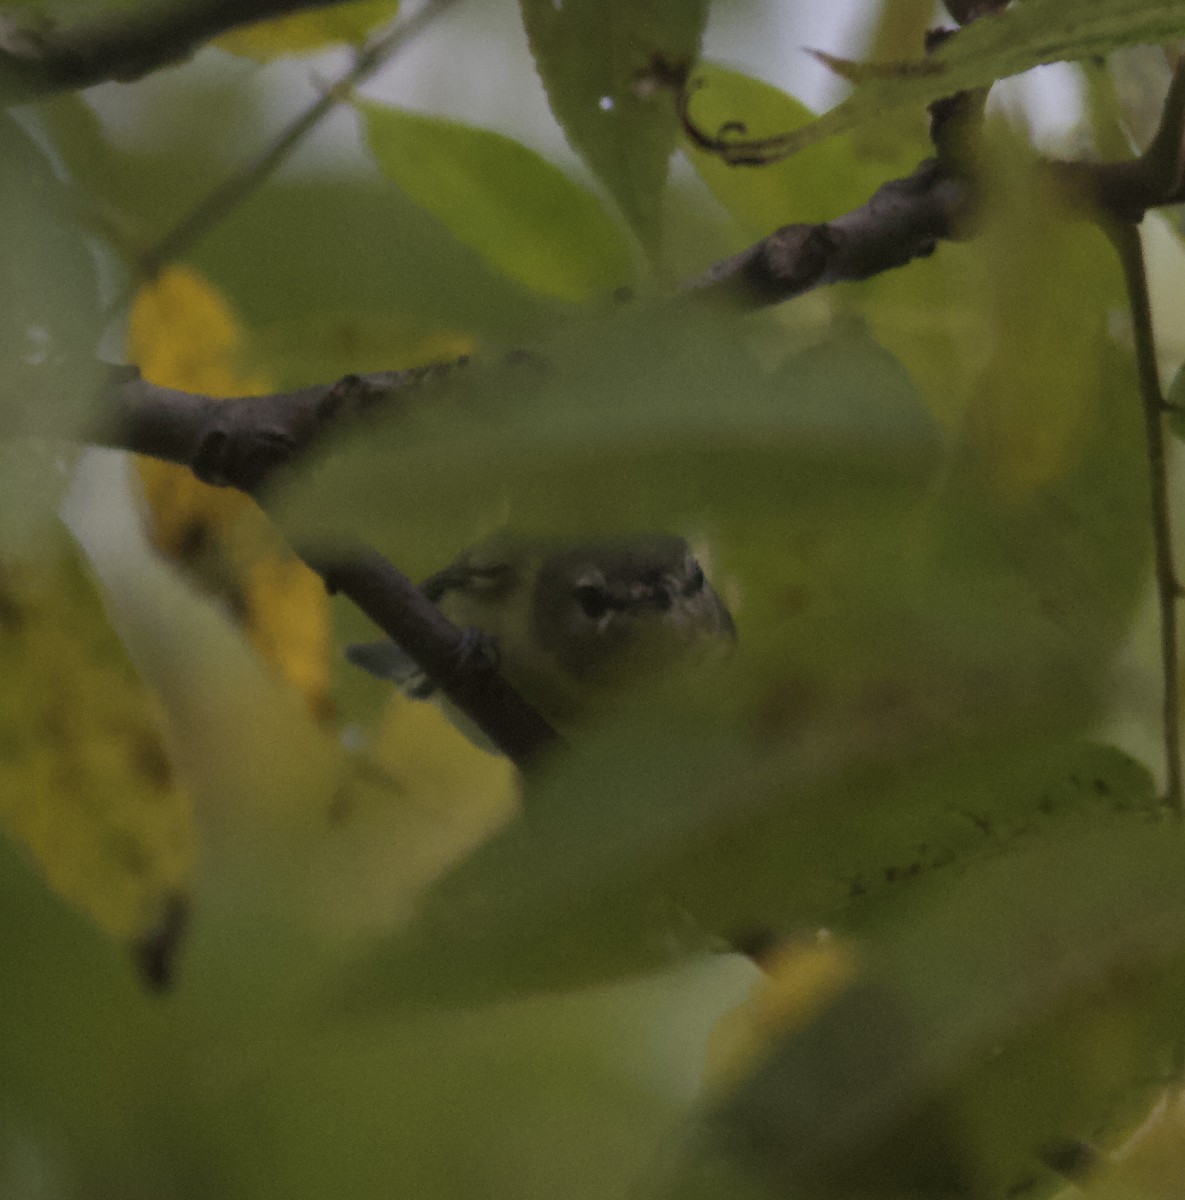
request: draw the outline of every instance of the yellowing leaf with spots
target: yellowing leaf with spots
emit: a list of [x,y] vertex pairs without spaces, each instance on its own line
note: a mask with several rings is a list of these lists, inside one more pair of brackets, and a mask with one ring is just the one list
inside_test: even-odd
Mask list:
[[222,35],[213,43],[226,51],[264,62],[286,55],[309,54],[339,43],[360,43],[376,27],[394,18],[399,8],[398,0],[356,0],[348,3],[253,23]]
[[161,921],[188,878],[193,856],[189,809],[174,781],[162,735],[160,713],[128,663],[89,577],[75,557],[50,553],[36,561],[0,560],[0,785],[0,828],[27,845],[54,887],[113,935],[138,936]]
[[479,749],[455,728],[436,704],[411,700],[396,691],[384,710],[372,742],[335,814],[342,828],[335,864],[344,862],[351,886],[333,892],[334,917],[348,928],[388,927],[409,917],[427,888],[519,813],[517,773],[507,758]]
[[[329,712],[330,641],[327,602],[321,580],[296,557],[255,503],[241,493],[200,483],[187,468],[143,458],[139,465],[147,506],[147,529],[153,544],[226,605],[260,654],[305,696],[314,713],[326,717]],[[244,372],[240,365],[241,335],[233,314],[221,295],[193,269],[176,265],[141,290],[132,309],[128,333],[128,356],[151,382],[195,392],[229,396],[269,390],[269,380]]]

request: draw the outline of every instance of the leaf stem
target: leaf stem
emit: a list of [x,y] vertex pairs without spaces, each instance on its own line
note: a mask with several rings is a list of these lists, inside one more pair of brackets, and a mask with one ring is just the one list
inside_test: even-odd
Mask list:
[[1185,796],[1182,785],[1178,653],[1177,603],[1183,594],[1173,563],[1166,448],[1162,420],[1166,405],[1160,386],[1143,249],[1137,225],[1127,222],[1108,223],[1107,232],[1116,248],[1122,263],[1133,323],[1135,353],[1144,420],[1148,463],[1155,572],[1160,630],[1160,651],[1163,689],[1162,712],[1166,775],[1165,805],[1179,818],[1185,817]]

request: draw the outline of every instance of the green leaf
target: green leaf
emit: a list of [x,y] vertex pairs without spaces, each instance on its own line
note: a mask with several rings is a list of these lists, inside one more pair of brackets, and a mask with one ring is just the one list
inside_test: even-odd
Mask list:
[[1109,770],[1063,737],[1091,713],[1102,666],[1065,634],[1026,611],[1024,590],[964,563],[958,576],[943,562],[925,562],[926,525],[917,519],[827,516],[823,508],[797,522],[775,521],[744,559],[725,554],[725,586],[740,594],[738,652],[726,668],[695,667],[672,681],[641,690],[612,722],[588,733],[567,755],[529,781],[524,801],[530,820],[508,830],[442,883],[414,930],[377,953],[355,982],[370,1004],[399,1003],[443,995],[466,999],[539,987],[565,986],[640,970],[747,930],[858,927],[883,918],[888,905],[929,877],[956,879],[971,861],[1005,854],[1043,823],[1110,804],[1101,791],[1072,789],[1058,799],[1053,786],[1072,773]]
[[[410,328],[482,334],[516,344],[567,309],[497,272],[434,218],[381,178],[361,177],[356,172],[347,176],[270,180],[227,215],[193,250],[193,263],[232,300],[250,328],[266,330],[274,323],[314,322],[328,313],[331,328],[341,313],[400,315]],[[156,151],[130,150],[111,141],[87,104],[75,95],[60,96],[42,106],[56,146],[82,187],[101,204],[105,220],[123,232],[129,257],[161,236],[225,168],[218,149],[234,131],[221,117],[244,120],[241,97],[228,104],[227,88],[181,73],[172,102],[144,118],[183,122],[183,127],[154,128]],[[316,362],[307,342],[296,359],[267,361],[277,387],[308,385],[359,366]],[[362,353],[374,366],[390,367],[393,361],[371,358],[371,343],[364,329]],[[403,337],[395,343],[395,363],[402,363]],[[299,244],[299,255],[282,251]]]
[[0,291],[0,411],[7,437],[28,433],[70,435],[86,420],[101,375],[94,356],[103,325],[94,255],[77,223],[72,190],[57,175],[48,159],[20,124],[8,116],[0,116],[0,258],[4,271],[4,284]]
[[[373,996],[404,1000],[421,985],[467,996],[613,976],[742,928],[876,922],[915,880],[959,871],[1022,840],[1057,782],[1083,769],[1068,734],[1087,720],[1147,576],[1144,469],[1130,364],[1103,332],[1114,267],[1037,206],[1025,206],[1031,230],[1011,252],[994,241],[984,263],[987,312],[1000,327],[998,352],[1055,353],[1065,339],[1070,357],[1019,396],[997,389],[1031,386],[1023,375],[986,371],[967,425],[980,430],[990,414],[1005,438],[968,433],[939,490],[926,498],[928,425],[902,368],[858,328],[789,360],[767,381],[753,377],[725,329],[636,323],[637,348],[614,322],[588,333],[593,359],[554,358],[537,401],[521,386],[506,409],[471,407],[465,391],[426,402],[450,407],[454,432],[475,419],[481,452],[444,438],[416,444],[422,424],[398,425],[406,444],[375,442],[374,486],[364,485],[365,460],[346,455],[340,486],[359,486],[357,512],[374,515],[411,474],[416,489],[392,516],[385,544],[409,547],[409,525],[429,514],[450,548],[456,496],[433,485],[427,464],[462,463],[467,486],[506,498],[512,517],[550,519],[567,534],[610,516],[623,528],[703,529],[713,535],[719,585],[736,598],[740,646],[727,672],[651,690],[528,792],[529,826],[507,833],[443,885],[421,927],[376,959],[363,987]],[[1047,239],[1061,251],[1061,279],[1026,278],[1020,260],[1044,261],[1028,237]],[[1097,801],[1073,791],[1064,801],[1070,811]]]
[[697,57],[708,8],[706,0],[569,0],[557,5],[551,0],[521,0],[523,23],[554,114],[570,142],[606,186],[650,255],[656,257],[660,243],[662,195],[670,157],[679,129],[670,96],[645,78],[655,62],[690,65]]
[[143,1066],[150,1055],[165,1069],[169,1060],[155,1056],[161,1004],[138,985],[126,954],[51,892],[23,853],[0,833],[0,941],[7,967],[0,978],[0,1009],[19,1035],[5,1038],[0,1046],[0,1185],[10,1194],[22,1194],[18,1165],[22,1158],[37,1164],[37,1179],[76,1179],[77,1170],[101,1186],[119,1178],[118,1194],[136,1198],[159,1194],[146,1177],[158,1174],[163,1163],[129,1124],[126,1103],[148,1084]]
[[367,310],[345,305],[339,308],[328,305],[322,309],[271,322],[246,332],[245,364],[262,370],[270,379],[307,381],[335,379],[347,374],[408,368],[425,364],[451,362],[473,351],[474,339],[463,333],[422,323],[414,314],[404,311]]
[[[717,1158],[743,1169],[761,1196],[793,1194],[910,1194],[942,1177],[945,1193],[1043,1196],[1065,1185],[1041,1161],[1050,1148],[1079,1137],[1107,1149],[1135,1127],[1172,1079],[1185,999],[1185,878],[1179,832],[1158,821],[1146,800],[1118,794],[1089,814],[1074,813],[1018,843],[1012,853],[965,873],[956,889],[922,890],[899,924],[866,949],[861,976],[811,1024],[774,1040],[764,1064],[706,1112],[694,1145],[692,1179]],[[709,1187],[689,1193],[698,1197],[722,1194]]]
[[[300,519],[324,516],[361,528],[414,571],[437,569],[485,528],[508,520],[566,535],[644,528],[702,532],[715,550],[717,583],[737,602],[739,651],[725,670],[650,689],[536,783],[527,798],[532,821],[482,852],[443,886],[421,929],[375,965],[375,995],[447,985],[467,994],[601,977],[649,966],[684,934],[687,947],[756,924],[778,928],[871,921],[909,881],[1002,849],[1022,830],[1051,780],[1071,770],[1075,734],[1097,713],[1102,685],[1146,577],[1145,490],[1131,375],[1104,331],[1115,268],[1086,233],[1028,192],[1023,162],[1007,175],[1006,199],[988,206],[977,337],[945,369],[976,374],[956,452],[935,477],[942,445],[906,373],[856,322],[764,376],[720,315],[636,307],[589,325],[515,367],[497,391],[489,368],[415,396],[384,428],[372,427],[304,486]],[[1032,377],[1007,361],[1021,347]]]
[[[817,120],[769,139],[766,147],[773,157],[792,155],[816,142],[908,106],[918,108],[957,91],[988,86],[996,81],[1047,63],[1106,55],[1118,47],[1168,41],[1185,35],[1185,12],[1176,0],[1080,0],[1069,17],[1062,0],[1028,0],[974,22],[923,60],[893,64],[847,64],[835,59],[836,68],[859,81],[853,94]],[[727,141],[744,142],[745,138],[730,135]]]
[[[516,344],[557,320],[560,306],[498,272],[441,224],[382,179],[346,178],[272,182],[228,217],[194,255],[196,264],[231,297],[251,326],[263,328],[273,322],[315,320],[319,314],[349,312],[402,314],[416,328],[448,329]],[[286,372],[276,384],[298,386],[324,380],[323,367],[312,366],[313,374],[295,374],[290,364],[275,363]],[[302,246],[301,254],[285,257],[279,248],[293,243]],[[402,352],[401,343],[395,344],[396,359]]]
[[[215,1178],[219,1196],[234,1200],[271,1196],[316,1200],[344,1188],[353,1200],[388,1198],[393,1178],[423,1200],[447,1200],[472,1189],[496,1200],[546,1200],[560,1193],[578,1200],[625,1194],[646,1169],[654,1148],[684,1113],[694,1071],[680,1060],[703,1045],[711,1022],[737,989],[718,970],[570,997],[549,997],[467,1013],[425,1014],[415,1021],[343,1026],[306,1007],[307,989],[328,977],[322,909],[310,923],[306,892],[273,887],[290,870],[272,839],[244,837],[234,872],[221,856],[194,910],[193,934],[178,991],[163,1000],[140,990],[122,952],[62,906],[0,835],[0,1011],[18,1034],[0,1040],[0,1185],[6,1195],[117,1196],[135,1200],[201,1200]],[[680,1062],[658,1085],[648,1063]],[[315,922],[322,936],[306,937]]]
[[371,102],[356,103],[366,122],[368,142],[384,174],[414,201],[446,224],[454,234],[504,274],[546,295],[579,303],[604,298],[633,281],[630,249],[622,232],[594,196],[567,178],[556,166],[509,137],[452,121],[400,111]]
[[706,521],[785,514],[802,506],[816,510],[840,494],[852,505],[884,505],[889,492],[915,494],[938,461],[938,436],[901,367],[860,333],[839,336],[803,358],[798,376],[764,378],[728,321],[704,312],[633,307],[574,327],[543,350],[496,367],[486,364],[419,389],[385,421],[341,442],[333,454],[287,485],[282,506],[294,528],[321,535],[334,526],[371,538],[414,574],[435,571],[497,522],[531,534],[604,534],[630,529],[694,529]]

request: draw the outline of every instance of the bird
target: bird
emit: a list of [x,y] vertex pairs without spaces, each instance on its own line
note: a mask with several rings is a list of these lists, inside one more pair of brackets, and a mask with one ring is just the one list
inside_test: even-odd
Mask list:
[[[596,539],[532,538],[501,531],[470,548],[419,586],[452,622],[468,630],[511,685],[560,731],[566,733],[592,717],[605,712],[631,688],[680,663],[714,659],[728,652],[736,640],[736,628],[730,612],[707,579],[698,558],[684,538],[674,534],[636,533]],[[408,695],[421,699],[433,696],[434,683],[394,641],[386,640],[347,646],[347,660],[378,677],[394,681]],[[473,739],[474,731],[449,711],[450,718]]]

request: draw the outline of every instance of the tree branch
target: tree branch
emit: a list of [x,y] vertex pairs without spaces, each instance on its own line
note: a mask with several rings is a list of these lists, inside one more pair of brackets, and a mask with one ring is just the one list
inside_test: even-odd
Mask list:
[[1089,215],[1103,214],[1108,219],[1137,224],[1150,209],[1185,202],[1185,64],[1185,59],[1177,65],[1167,94],[1157,132],[1142,155],[1134,159],[1103,163],[1052,161],[1047,166],[1052,179],[1071,203],[1086,209]]
[[465,366],[466,358],[454,362],[343,378],[332,384],[313,386],[290,392],[227,399],[161,387],[142,379],[135,368],[112,368],[103,413],[91,439],[95,444],[132,451],[188,466],[206,483],[233,487],[256,496],[278,471],[321,442],[331,429],[339,431],[376,408],[389,409],[406,401],[408,394],[427,381],[444,377]]
[[939,241],[957,236],[958,220],[968,194],[967,185],[942,168],[936,160],[926,160],[909,176],[885,183],[865,204],[829,222],[813,225],[789,225],[781,228],[734,257],[713,265],[685,288],[697,298],[716,300],[742,308],[756,308],[779,303],[830,283],[865,279],[932,253]]
[[476,724],[497,748],[523,770],[537,761],[541,753],[559,744],[559,737],[541,715],[502,678],[492,660],[482,651],[474,652],[472,640],[423,595],[419,588],[381,556],[365,549],[345,551],[338,545],[323,554],[301,549],[304,560],[323,577],[330,592],[341,592],[401,646],[429,676],[438,690]]
[[53,20],[34,9],[16,9],[0,14],[0,105],[23,103],[56,91],[78,89],[109,80],[128,81],[186,58],[208,40],[232,28],[299,11],[330,6],[342,0],[139,0],[68,23]]
[[[152,385],[127,369],[115,368],[110,383],[108,417],[91,439],[97,444],[142,453],[190,467],[202,481],[248,492],[266,509],[268,485],[333,431],[338,432],[379,409],[397,409],[421,385],[465,366],[461,359],[457,363],[343,378],[333,385],[306,388],[299,391],[226,400]],[[424,669],[441,692],[520,768],[526,768],[560,739],[553,729],[500,675],[485,655],[472,653],[472,640],[441,613],[410,580],[371,548],[352,546],[346,536],[330,548],[293,543],[296,551],[324,580],[328,591],[345,594]]]

